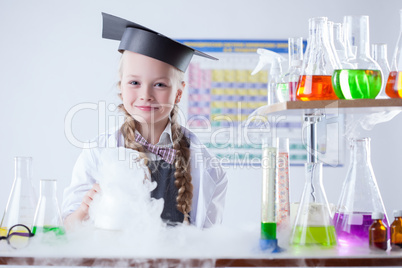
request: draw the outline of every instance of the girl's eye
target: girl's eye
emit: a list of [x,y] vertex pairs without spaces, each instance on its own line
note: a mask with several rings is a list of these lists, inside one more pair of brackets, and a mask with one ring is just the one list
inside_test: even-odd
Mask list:
[[155,86],[158,87],[166,87],[166,84],[162,83],[156,83]]
[[134,85],[139,85],[139,82],[135,81],[130,81],[129,84]]

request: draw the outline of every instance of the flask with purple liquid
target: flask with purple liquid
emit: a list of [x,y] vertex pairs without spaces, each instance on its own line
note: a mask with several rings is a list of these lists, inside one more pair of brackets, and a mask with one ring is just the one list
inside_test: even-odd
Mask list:
[[360,139],[350,139],[350,164],[334,217],[334,225],[337,233],[338,245],[344,247],[368,247],[369,243],[369,228],[372,223],[372,212],[382,212],[385,216],[383,222],[385,226],[389,229],[389,224],[386,216],[385,209],[372,167],[370,157],[370,138],[364,138]]

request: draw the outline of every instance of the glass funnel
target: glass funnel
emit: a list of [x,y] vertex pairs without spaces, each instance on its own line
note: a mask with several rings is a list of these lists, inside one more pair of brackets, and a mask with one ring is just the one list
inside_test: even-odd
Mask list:
[[323,100],[338,99],[333,89],[331,79],[334,70],[340,68],[339,60],[337,56],[333,51],[330,45],[328,32],[327,21],[326,17],[309,18],[309,36],[306,49],[297,90],[297,99],[304,101],[317,100]]
[[32,227],[37,199],[32,182],[32,157],[15,157],[15,176],[5,211],[0,226],[0,235],[4,237],[7,233],[9,228],[16,224],[23,224],[30,228]]
[[57,180],[40,180],[40,197],[36,209],[32,232],[36,235],[42,233],[52,232],[57,235],[61,235],[64,234],[64,229],[61,218],[61,215],[56,194]]
[[[369,240],[369,228],[372,222],[371,216],[373,212],[381,212],[386,215],[385,210],[381,196],[372,167],[370,157],[370,138],[365,138],[361,139],[350,139],[350,164],[337,207],[334,219],[334,223],[338,238],[338,245],[349,247],[360,246],[367,247]],[[384,224],[389,227],[387,218],[385,215]]]
[[314,246],[331,247],[336,245],[336,235],[335,230],[331,216],[330,209],[322,182],[322,163],[306,163],[305,166],[306,171],[305,172],[306,180],[302,196],[293,228],[290,241],[290,245],[295,247],[304,246]]
[[399,13],[400,13],[400,31],[397,42],[395,50],[393,56],[391,64],[391,68],[387,82],[385,91],[388,96],[392,98],[402,98],[402,8]]
[[355,57],[349,58],[345,61],[341,62],[342,69],[336,69],[332,77],[332,81],[335,93],[341,99],[374,99],[380,92],[382,84],[382,80],[380,66],[370,57],[369,28],[369,16],[346,16],[344,21],[346,28],[348,46],[356,49]]
[[[390,69],[387,57],[387,44],[383,43],[375,43],[377,44],[372,44],[372,55],[373,59],[377,62],[380,67],[380,68],[382,75],[382,81],[386,81],[389,75],[390,71]],[[376,98],[381,99],[388,98],[388,97],[385,92],[385,88],[386,84],[385,82],[382,85],[380,93],[379,93]]]

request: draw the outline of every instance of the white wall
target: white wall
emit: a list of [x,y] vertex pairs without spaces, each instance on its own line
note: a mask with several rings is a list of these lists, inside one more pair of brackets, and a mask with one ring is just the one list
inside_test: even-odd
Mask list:
[[[101,12],[106,12],[132,20],[175,38],[258,39],[286,39],[291,36],[302,36],[307,39],[308,27],[308,18],[316,16],[328,16],[330,20],[341,22],[343,15],[370,15],[371,41],[388,43],[390,60],[399,32],[399,11],[402,7],[401,0],[383,1],[376,0],[304,1],[297,0],[279,1],[258,0],[240,1],[199,1],[161,0],[149,1],[125,0],[109,1],[103,0],[93,1],[16,0],[0,2],[0,122],[2,127],[0,133],[0,212],[5,208],[13,177],[13,157],[21,155],[34,157],[34,182],[37,187],[40,178],[54,178],[59,180],[59,195],[69,182],[73,165],[80,151],[67,140],[64,131],[64,120],[70,109],[79,103],[118,102],[115,96],[115,84],[117,80],[117,66],[119,55],[116,50],[119,43],[101,38]],[[397,208],[402,209],[399,197],[402,184],[401,175],[402,143],[399,138],[402,130],[402,119],[400,115],[391,122],[380,125],[368,134],[372,136],[373,165],[388,213]],[[250,170],[228,169],[229,185],[225,223],[259,223],[260,182],[261,170]],[[85,110],[73,117],[72,128],[75,135],[80,141],[92,138],[98,134],[98,111]],[[342,182],[346,173],[346,169],[325,168],[324,173],[328,197],[331,202],[337,202]],[[296,167],[291,169],[292,200],[298,202],[304,182],[303,168]]]

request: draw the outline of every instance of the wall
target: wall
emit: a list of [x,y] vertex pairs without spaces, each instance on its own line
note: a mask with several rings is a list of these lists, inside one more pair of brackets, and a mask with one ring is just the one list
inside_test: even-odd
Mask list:
[[[119,55],[116,51],[118,43],[101,39],[101,11],[133,20],[174,38],[259,39],[286,39],[291,36],[302,36],[307,39],[308,29],[308,18],[316,16],[328,16],[330,20],[341,21],[344,15],[370,15],[371,42],[383,42],[389,44],[389,60],[394,49],[399,31],[399,11],[402,7],[401,1],[356,0],[324,1],[317,0],[307,1],[288,0],[284,1],[250,0],[246,1],[161,1],[136,1],[130,0],[105,1],[77,1],[29,1],[0,1],[0,122],[2,127],[0,133],[0,210],[5,208],[13,177],[13,156],[32,156],[34,160],[34,183],[37,189],[41,178],[56,178],[59,182],[58,196],[69,182],[72,168],[80,150],[69,142],[65,134],[65,119],[71,109],[79,104],[119,103],[116,97],[117,67]],[[402,185],[401,175],[402,144],[399,139],[402,128],[402,119],[400,115],[391,122],[378,125],[369,134],[372,138],[373,165],[389,216],[393,208],[402,208],[398,195]],[[225,224],[242,224],[259,222],[260,183],[261,170],[233,169],[227,169],[229,180]],[[93,110],[87,109],[74,116],[71,125],[75,137],[80,140],[87,140],[96,136],[98,132],[98,119],[101,109]],[[329,201],[336,203],[346,172],[346,168],[324,168],[324,178]],[[304,182],[303,167],[291,168],[291,197],[294,202],[299,200]]]

